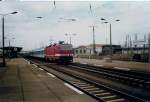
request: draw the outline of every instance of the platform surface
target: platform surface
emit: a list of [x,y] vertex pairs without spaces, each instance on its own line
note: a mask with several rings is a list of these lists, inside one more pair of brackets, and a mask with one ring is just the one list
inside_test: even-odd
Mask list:
[[48,75],[45,71],[40,69],[35,66],[30,64],[22,58],[15,58],[17,59],[13,59],[7,63],[6,71],[4,73],[0,73],[1,74],[0,81],[0,102],[96,102],[96,100],[95,100],[83,93],[81,93],[72,89],[65,83],[56,77],[51,76],[53,75]]
[[2,65],[2,58],[0,58],[0,68]]
[[96,66],[101,66],[101,67],[105,66],[109,68],[112,68],[124,70],[135,70],[145,72],[150,72],[150,64],[148,63],[135,62],[131,61],[133,62],[129,61],[118,61],[114,60],[111,62],[107,62],[104,60],[93,59],[79,58],[74,58],[74,62],[76,62],[84,64],[90,64]]

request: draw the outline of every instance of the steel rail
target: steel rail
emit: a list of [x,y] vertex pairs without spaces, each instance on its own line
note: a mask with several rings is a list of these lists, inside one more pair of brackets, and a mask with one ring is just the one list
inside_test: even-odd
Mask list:
[[98,87],[101,87],[105,89],[110,91],[111,92],[115,93],[128,99],[133,100],[131,102],[135,101],[138,102],[146,102],[148,101],[139,98],[125,93],[117,90],[109,87],[102,84],[100,84],[94,81],[92,81],[86,78],[84,78],[80,76],[75,75],[70,73],[67,73],[65,69],[63,72],[61,68],[57,68],[56,70],[58,71],[59,69],[59,71],[68,75],[76,78],[84,81],[88,83],[93,84]]
[[81,67],[87,67],[92,68],[96,70],[98,70],[102,71],[100,70],[104,71],[113,72],[119,74],[119,73],[122,74],[127,75],[133,77],[131,76],[143,79],[150,80],[150,73],[146,72],[148,73],[144,72],[140,72],[135,70],[126,71],[126,70],[115,69],[109,68],[106,67],[106,68],[98,66],[91,65],[87,64],[86,65],[84,64],[76,63],[72,63],[72,65],[77,66],[81,66],[79,67],[83,66]]
[[[80,90],[86,94],[92,97],[100,102],[107,102],[103,100],[96,96],[92,94],[91,94],[85,90],[84,90],[81,88],[75,85],[71,82],[69,80],[65,79],[62,77],[61,77],[58,75],[54,73],[51,73],[54,75],[58,78],[67,83],[71,85]],[[37,64],[38,67],[46,71],[47,72],[49,72],[49,70],[41,67],[40,65],[36,63],[32,60],[30,59],[26,59],[32,64]]]
[[[145,78],[145,76],[141,76],[144,74],[136,75],[138,73],[134,73],[133,75],[133,71],[131,76],[129,71],[128,73],[130,74],[128,74],[124,71],[121,70],[117,71],[113,69],[108,69],[104,68],[106,69],[100,67],[90,66],[85,66],[83,65],[79,66],[80,64],[79,65],[73,64],[74,65],[69,65],[70,67],[78,69],[87,71],[91,72],[96,73],[102,76],[102,75],[104,76],[108,76],[112,79],[113,78],[114,80],[114,78],[118,79],[123,80],[129,81],[137,85],[141,87],[148,88],[150,88],[150,80],[149,78]],[[126,81],[122,81],[124,82]]]
[[[99,88],[99,87],[102,88],[103,86],[103,89],[108,90],[111,92],[118,94],[120,95],[118,96],[124,96],[124,98],[129,99],[131,100],[127,100],[132,102],[134,102],[132,101],[141,102],[149,102],[147,101],[134,96],[127,94],[117,90],[111,88],[103,85],[87,79],[86,78],[82,78],[81,76],[74,75],[70,73],[67,73],[65,69],[63,72],[62,68],[57,68],[57,69],[53,66],[50,67],[52,68],[58,71],[66,74],[70,76],[78,79],[87,82],[85,83],[89,83]],[[97,98],[95,96],[97,95],[94,95],[77,86],[72,83],[69,82],[62,78],[57,75],[56,74],[57,77],[65,81],[66,82],[67,82],[77,88],[81,90],[87,94],[91,96]],[[101,98],[99,98],[99,101],[106,102],[106,100],[104,100]],[[49,70],[43,69],[47,71]],[[49,67],[51,66],[47,66]]]

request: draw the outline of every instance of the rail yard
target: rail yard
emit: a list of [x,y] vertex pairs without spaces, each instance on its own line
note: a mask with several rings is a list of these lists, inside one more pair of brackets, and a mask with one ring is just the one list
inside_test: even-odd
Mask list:
[[[85,102],[93,102],[97,101],[102,102],[149,102],[150,98],[150,92],[149,94],[150,86],[150,73],[147,71],[131,70],[119,69],[112,67],[108,67],[94,64],[81,62],[63,63],[52,62],[38,56],[37,57],[27,56],[27,55],[22,58],[16,58],[7,60],[8,65],[6,70],[1,71],[1,79],[0,83],[1,87],[1,91],[2,91],[0,99],[4,102],[10,102],[10,100],[14,100],[14,102],[20,101],[24,102],[32,100],[33,102],[36,101],[42,102],[43,101],[48,102],[46,101],[62,102],[60,101],[69,102],[74,102],[78,101]],[[55,100],[54,96],[49,97],[51,92],[57,96]],[[10,98],[7,100],[8,93]],[[53,97],[53,100],[49,99],[49,98]],[[34,94],[35,91],[38,94]],[[7,86],[7,91],[5,90]],[[70,90],[69,92],[65,90]],[[65,87],[64,90],[62,87]],[[60,91],[59,88],[62,88]],[[16,77],[15,79],[12,77]],[[59,80],[58,82],[55,80]],[[40,97],[40,99],[37,98]],[[113,62],[108,62],[111,63]]]
[[140,102],[148,102],[149,98],[149,91],[148,91],[150,87],[149,83],[150,79],[149,78],[150,74],[148,73],[140,73],[132,71],[127,71],[112,69],[107,69],[102,67],[98,67],[87,65],[74,63],[67,65],[50,64],[41,60],[32,59],[28,59],[28,61],[40,68],[46,71],[47,72],[51,73],[62,80],[65,81],[78,89],[82,91],[88,95],[96,99],[97,100],[107,102],[116,102],[114,101],[121,102],[126,102],[130,101],[131,102],[135,101]]
[[101,0],[103,1],[95,0],[50,0],[0,0],[0,40],[0,102],[150,102],[150,26],[150,22],[148,22],[150,17],[150,1],[113,1]]

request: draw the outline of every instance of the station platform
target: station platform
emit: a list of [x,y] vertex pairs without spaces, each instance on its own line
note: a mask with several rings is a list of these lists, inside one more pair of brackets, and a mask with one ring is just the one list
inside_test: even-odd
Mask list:
[[83,64],[88,64],[96,66],[98,66],[106,68],[113,68],[123,70],[128,70],[126,71],[130,70],[134,70],[143,72],[147,72],[150,73],[150,64],[148,63],[135,62],[131,61],[133,62],[129,61],[120,61],[112,60],[112,62],[108,62],[104,60],[94,59],[79,58],[74,58],[74,62],[80,63]]
[[0,66],[2,66],[2,58],[0,58]]
[[7,65],[5,68],[1,68],[0,66],[0,70],[4,70],[6,71],[1,71],[0,75],[0,102],[95,102],[97,101],[82,92],[74,88],[68,84],[63,82],[63,81],[52,75],[50,75],[45,71],[38,68],[37,68],[22,58],[14,58],[16,59],[11,59],[8,63],[7,61]]

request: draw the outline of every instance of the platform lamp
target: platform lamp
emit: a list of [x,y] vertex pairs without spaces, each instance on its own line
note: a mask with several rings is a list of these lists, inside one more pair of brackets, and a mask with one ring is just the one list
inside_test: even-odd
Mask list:
[[72,36],[76,36],[76,34],[68,33],[66,33],[65,36],[69,36],[70,42],[71,45],[72,43]]
[[[109,25],[110,29],[110,55],[111,57],[113,53],[112,44],[112,32],[111,28],[112,30],[111,25],[112,27],[111,23],[113,22],[108,22],[106,19],[102,18],[100,19],[105,22],[101,22],[103,23],[108,23],[110,26]],[[115,22],[119,22],[121,20],[117,19],[116,18]]]
[[[60,17],[58,22],[76,22],[78,20],[75,18],[66,18]],[[70,40],[70,44],[72,44],[72,36],[76,36],[78,34],[66,33],[65,36],[68,36]]]
[[3,53],[2,51],[3,57],[3,67],[7,66],[6,65],[5,59],[5,55],[4,51],[5,49],[5,45],[4,32],[4,17],[10,14],[14,14],[19,13],[15,11],[15,12],[8,13],[4,14],[0,14],[2,17],[2,45]]
[[34,18],[42,19],[44,17],[38,16]]

